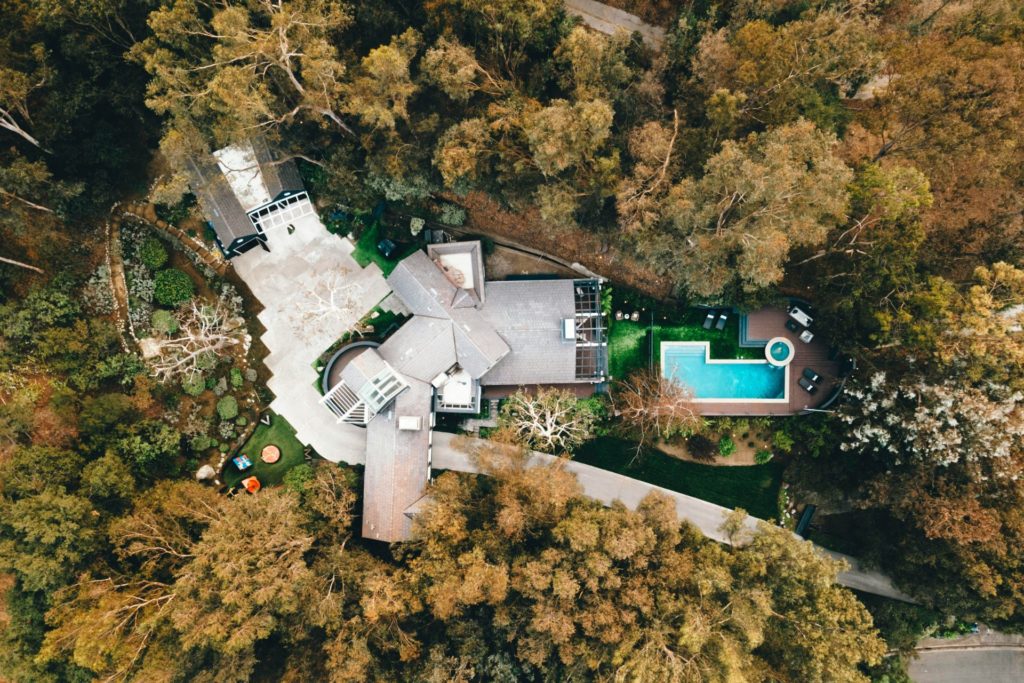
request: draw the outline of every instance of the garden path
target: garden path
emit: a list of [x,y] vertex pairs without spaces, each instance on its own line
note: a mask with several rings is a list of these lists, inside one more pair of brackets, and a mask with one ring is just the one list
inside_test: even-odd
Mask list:
[[351,255],[353,247],[350,241],[328,233],[315,215],[297,221],[291,234],[284,227],[268,234],[269,252],[255,248],[233,259],[233,267],[265,308],[257,317],[267,330],[261,339],[271,353],[263,360],[273,376],[266,384],[276,396],[269,407],[294,426],[299,441],[312,447],[320,455],[329,461],[362,464],[365,457],[365,429],[336,421],[332,413],[319,403],[321,396],[316,387],[318,374],[312,364],[333,343],[391,292],[379,268],[375,263],[361,269]]
[[[591,466],[545,454],[532,452],[529,465],[536,466],[559,462],[576,476],[586,495],[607,505],[617,500],[634,510],[650,492],[658,492],[675,501],[677,516],[695,525],[704,535],[721,543],[730,543],[729,537],[721,531],[721,525],[731,510],[706,501]],[[894,586],[889,578],[878,572],[862,567],[856,558],[819,548],[820,552],[847,563],[848,569],[839,574],[837,582],[850,588],[908,602],[913,601]],[[433,432],[432,468],[474,473],[480,470],[458,440],[467,438],[441,432]],[[748,516],[744,525],[753,533],[762,520]],[[462,443],[470,444],[479,440],[468,439]]]

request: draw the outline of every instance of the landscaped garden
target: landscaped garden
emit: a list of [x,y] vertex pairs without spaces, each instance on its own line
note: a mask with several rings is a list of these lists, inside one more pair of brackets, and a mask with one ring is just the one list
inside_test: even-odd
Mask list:
[[684,461],[657,451],[648,451],[635,458],[635,443],[626,440],[607,437],[593,440],[585,444],[575,453],[574,460],[708,501],[729,508],[741,507],[753,516],[768,520],[777,518],[779,511],[779,492],[782,481],[784,465],[776,461],[761,465],[722,467]]
[[[609,370],[612,377],[620,378],[639,368],[648,367],[652,359],[656,363],[660,355],[660,345],[662,341],[709,341],[712,358],[763,358],[764,352],[759,348],[744,348],[739,346],[739,314],[730,312],[726,326],[722,330],[702,328],[706,313],[706,309],[688,308],[675,311],[656,311],[652,314],[650,309],[642,311],[639,321],[611,319],[608,337]],[[635,306],[616,302],[616,310],[628,313],[637,310]],[[647,339],[648,330],[652,331],[653,347]]]
[[421,247],[418,242],[396,242],[396,252],[389,258],[384,256],[378,248],[378,243],[387,236],[380,220],[376,220],[371,224],[363,229],[355,241],[355,248],[351,255],[361,267],[366,267],[372,262],[378,265],[385,277],[389,275],[401,260]]
[[[248,476],[255,476],[264,487],[279,484],[290,469],[304,462],[304,447],[296,438],[294,428],[280,415],[271,415],[271,425],[259,424],[246,442],[238,451],[239,455],[245,454],[252,462],[252,467],[240,472],[230,461],[224,464],[223,480],[226,485],[233,488]],[[260,455],[267,446],[276,446],[280,452],[280,458],[274,463],[264,462]]]

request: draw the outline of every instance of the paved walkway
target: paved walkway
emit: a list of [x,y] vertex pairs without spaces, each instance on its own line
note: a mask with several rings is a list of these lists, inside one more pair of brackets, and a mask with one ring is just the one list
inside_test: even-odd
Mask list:
[[313,366],[319,356],[390,292],[379,268],[375,263],[361,269],[351,256],[352,243],[327,232],[315,215],[297,221],[292,235],[283,227],[267,236],[270,253],[256,247],[231,261],[235,269],[264,307],[258,317],[266,328],[262,340],[270,352],[264,362],[274,375],[266,384],[276,394],[270,408],[289,421],[296,430],[298,439],[329,461],[362,464],[365,456],[365,429],[338,421],[319,401],[321,396],[315,385],[318,375]]
[[628,33],[639,32],[642,36],[644,41],[657,50],[661,49],[665,36],[665,29],[645,23],[638,17],[616,8],[591,0],[565,0],[565,5],[568,12],[580,16],[587,25],[596,31],[610,35],[622,30]]
[[[543,465],[561,461],[566,469],[576,475],[586,495],[607,505],[618,499],[629,508],[636,508],[645,496],[656,491],[674,500],[678,517],[691,522],[706,536],[722,543],[728,543],[729,539],[719,528],[730,510],[706,501],[604,470],[570,460],[563,460],[554,456],[533,452],[529,465]],[[848,563],[849,569],[839,574],[837,581],[847,587],[899,600],[912,601],[909,597],[894,587],[889,579],[880,573],[862,568],[855,558],[822,549],[823,553]],[[479,470],[468,454],[454,445],[453,440],[463,438],[449,433],[435,432],[433,436],[432,461],[433,468],[475,473]],[[756,531],[759,518],[747,517],[745,525],[751,532]]]

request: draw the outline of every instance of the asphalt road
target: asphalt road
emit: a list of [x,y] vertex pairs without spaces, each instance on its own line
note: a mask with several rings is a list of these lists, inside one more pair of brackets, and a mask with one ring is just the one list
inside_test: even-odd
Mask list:
[[1024,650],[1018,648],[996,647],[979,647],[981,648],[932,650],[919,652],[919,657],[909,664],[909,676],[914,683],[1021,683],[1024,679]]

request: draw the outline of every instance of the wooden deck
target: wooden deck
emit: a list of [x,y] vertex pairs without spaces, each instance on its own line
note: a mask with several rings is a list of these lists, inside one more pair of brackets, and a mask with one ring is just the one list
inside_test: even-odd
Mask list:
[[[763,404],[739,401],[733,402],[699,403],[695,404],[702,414],[710,416],[760,416],[769,415],[780,416],[797,414],[808,408],[816,408],[826,400],[839,380],[837,376],[839,363],[829,359],[829,348],[817,336],[810,344],[800,341],[798,335],[789,331],[785,326],[788,315],[784,309],[766,308],[747,314],[747,339],[765,341],[781,336],[791,340],[795,349],[795,355],[789,367],[788,403],[769,403]],[[799,386],[798,381],[802,374],[803,369],[809,367],[823,377],[816,394],[812,395]]]

